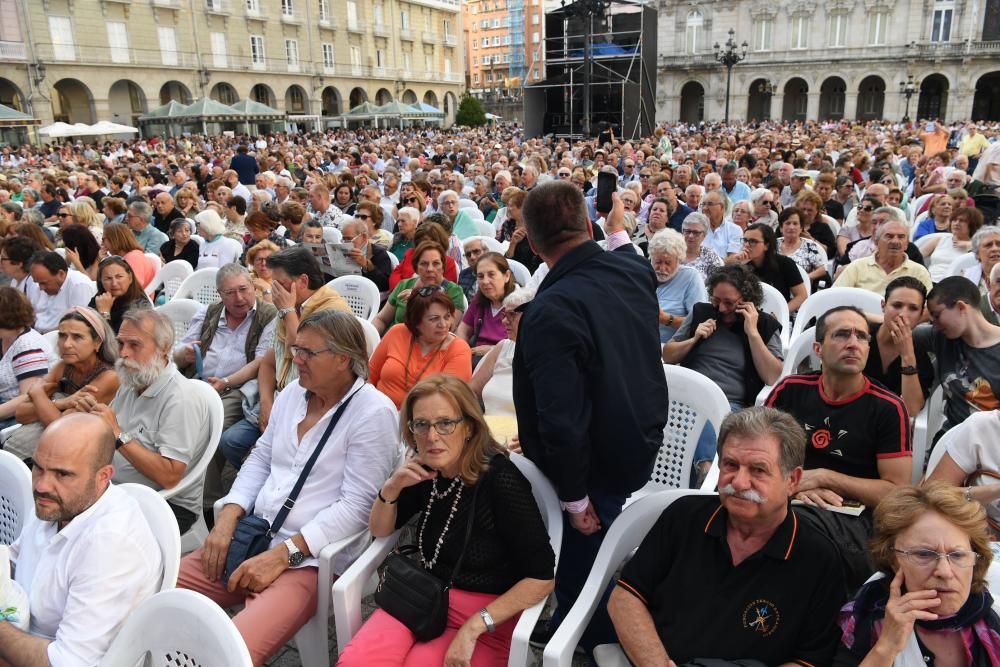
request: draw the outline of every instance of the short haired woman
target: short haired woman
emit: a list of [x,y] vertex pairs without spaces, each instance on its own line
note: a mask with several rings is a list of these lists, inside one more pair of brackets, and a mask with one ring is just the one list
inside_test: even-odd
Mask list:
[[714,269],[722,266],[724,262],[716,252],[703,243],[710,224],[708,219],[703,213],[693,212],[686,217],[682,223],[682,234],[684,238],[686,249],[684,264],[694,267],[705,280]]
[[791,206],[784,209],[778,217],[778,230],[781,235],[777,240],[778,252],[794,261],[808,274],[810,280],[814,282],[828,276],[827,263],[828,259],[824,248],[814,240],[802,237],[801,215],[797,208]]
[[456,310],[452,300],[440,285],[431,284],[423,287],[415,288],[408,298],[404,321],[393,326],[386,332],[372,356],[370,382],[391,399],[399,407],[407,393],[422,378],[438,373],[448,373],[467,381],[471,376],[472,367],[471,352],[468,343],[451,332]]
[[795,313],[808,294],[802,277],[795,262],[777,251],[777,240],[771,227],[765,223],[756,223],[745,229],[743,237],[743,247],[739,261],[749,267],[763,283],[769,284],[780,292],[787,302],[790,313]]
[[[340,654],[339,667],[360,667],[370,665],[507,664],[513,630],[519,613],[547,597],[554,587],[554,554],[530,486],[501,445],[492,437],[474,394],[462,380],[440,374],[416,385],[405,398],[400,411],[400,429],[410,452],[406,460],[382,486],[370,516],[369,528],[374,536],[387,536],[417,516],[419,562],[431,573],[444,580],[449,579],[463,553],[467,553],[449,592],[448,624],[440,638],[419,643],[407,627],[384,610],[377,610]],[[463,541],[468,526],[472,527],[467,546]]]
[[415,248],[411,256],[411,264],[416,275],[401,281],[392,290],[384,307],[380,310],[373,323],[380,332],[384,332],[393,324],[404,321],[408,298],[414,291],[426,286],[441,286],[452,300],[460,316],[465,309],[465,297],[460,286],[455,282],[445,279],[446,257],[440,245],[432,241],[423,241]]
[[160,246],[160,256],[164,264],[177,260],[187,261],[193,269],[198,265],[199,245],[192,238],[192,222],[185,218],[179,218],[172,221],[168,230],[168,240]]

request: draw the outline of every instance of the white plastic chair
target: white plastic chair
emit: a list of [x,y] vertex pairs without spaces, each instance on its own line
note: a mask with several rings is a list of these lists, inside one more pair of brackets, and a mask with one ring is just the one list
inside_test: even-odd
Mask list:
[[874,292],[860,288],[846,287],[832,287],[814,293],[803,302],[797,312],[796,319],[790,335],[790,340],[794,340],[809,324],[810,320],[817,318],[835,306],[848,305],[855,306],[866,312],[882,312],[882,297]]
[[202,307],[199,302],[188,298],[182,298],[176,297],[163,305],[156,307],[156,310],[170,319],[174,327],[175,335],[175,341],[180,341],[187,332],[193,319]]
[[[390,536],[376,539],[369,547],[333,585],[332,591],[338,648],[345,647],[362,626],[361,599],[373,591],[377,582],[376,573],[378,567],[395,545],[401,531],[396,531]],[[549,535],[550,544],[554,552],[557,566],[560,554],[563,527],[562,512],[557,496],[551,484],[531,461],[518,454],[511,454],[511,459],[531,485],[533,495]],[[512,667],[521,667],[529,663],[528,657],[530,652],[528,640],[547,601],[543,600],[522,613],[513,634],[508,665]]]
[[362,276],[339,276],[328,283],[326,283],[345,299],[354,314],[369,321],[373,321],[378,313],[380,304],[380,293],[374,282]]
[[470,241],[474,240],[478,240],[483,243],[490,252],[504,253],[503,245],[490,235],[483,236],[471,236],[463,240],[463,253],[464,251],[464,245]]
[[797,263],[794,264],[798,270],[803,282],[807,295],[807,299],[812,293],[812,287],[811,280],[806,270],[802,266]]
[[[723,420],[732,411],[723,391],[713,381],[698,372],[681,366],[664,364],[663,369],[667,380],[669,397],[668,421],[663,431],[663,441],[657,456],[651,477],[647,484],[632,494],[626,502],[630,504],[649,494],[666,489],[688,488],[697,443],[706,424],[711,424],[717,435],[720,431]],[[710,490],[718,476],[715,469],[702,485],[703,489]]]
[[764,298],[761,304],[760,309],[776,318],[781,327],[779,334],[783,350],[787,349],[789,345],[791,325],[788,303],[782,294],[775,288],[769,284],[761,282],[761,286],[763,290]]
[[343,239],[342,233],[338,228],[334,227],[325,226],[322,231],[323,235],[323,239],[325,243],[341,243]]
[[[800,372],[800,365],[808,359],[810,370],[820,370],[820,360],[812,348],[815,338],[813,330],[806,330],[792,340],[785,354],[782,371],[778,379]],[[757,396],[756,405],[763,405],[774,386],[772,385],[765,385]]]
[[929,451],[934,437],[940,429],[944,421],[944,392],[943,387],[939,385],[934,390],[926,401],[923,409],[919,412],[914,420],[912,443],[913,469],[912,478],[913,483],[917,483],[924,474],[924,462]]
[[[208,422],[199,432],[207,432],[209,438],[197,461],[190,462],[183,477],[173,488],[158,491],[161,497],[168,500],[192,488],[203,488],[207,468],[214,456],[221,437],[224,418],[224,410],[222,400],[218,393],[211,385],[199,380],[191,380],[186,390],[198,395],[200,403],[208,406]],[[207,538],[209,531],[202,512],[197,512],[197,520],[182,537],[181,545],[182,553],[188,553],[198,548]],[[193,418],[193,414],[186,417]]]
[[925,247],[935,240],[947,236],[951,236],[950,232],[937,232],[935,233],[927,234],[914,242],[915,244],[922,254],[925,254]]
[[159,255],[154,253],[146,252],[144,255],[154,272],[154,275],[160,271],[163,266],[163,262]]
[[516,260],[508,258],[507,261],[516,283],[520,286],[525,286],[531,278],[531,274],[525,265]]
[[469,199],[459,198],[458,204],[460,209],[475,210],[479,210],[475,202]]
[[479,230],[479,234],[485,236],[493,236],[495,230],[492,224],[488,222],[481,218],[474,220]]
[[43,338],[48,348],[46,351],[50,366],[61,360],[58,345],[58,329],[56,329],[43,334]]
[[215,603],[200,593],[178,589],[158,593],[142,603],[130,614],[100,663],[100,667],[119,667],[140,664],[156,667],[212,667],[222,665],[229,667],[252,667],[252,661],[244,640],[226,613]]
[[400,261],[398,257],[392,252],[387,252],[390,261],[391,267],[394,269],[399,265]]
[[625,508],[609,529],[579,596],[545,647],[543,654],[543,667],[571,667],[575,648],[578,644],[612,578],[620,567],[639,545],[666,508],[677,499],[689,495],[715,495],[706,491],[682,490],[666,490],[648,495]]
[[163,569],[163,577],[158,587],[158,591],[165,591],[175,588],[179,570],[181,551],[181,541],[176,519],[166,500],[151,488],[140,484],[126,483],[117,485],[138,503],[143,515],[161,550]]
[[958,425],[948,431],[940,438],[931,452],[928,460],[925,473],[921,477],[925,479],[930,476],[952,444],[962,435],[962,425]]
[[183,298],[192,299],[204,305],[210,305],[221,300],[216,287],[216,280],[217,268],[213,267],[196,270],[182,282],[173,298]]
[[12,453],[0,450],[0,544],[10,545],[17,539],[28,517],[34,510],[31,473],[26,465]]
[[152,299],[156,290],[162,286],[167,300],[173,299],[183,282],[194,273],[193,267],[185,260],[174,260],[162,266],[145,290],[147,295]]
[[[322,549],[317,557],[318,563],[317,610],[311,619],[299,629],[294,638],[302,667],[329,667],[329,645],[328,628],[331,586],[334,580],[333,563],[337,555],[342,551],[369,540],[370,536],[367,529],[333,542]],[[224,506],[221,499],[212,506],[216,519]]]
[[371,357],[379,343],[380,343],[381,337],[375,326],[368,320],[359,316],[355,316],[361,325],[365,335],[367,348],[368,357]]
[[978,258],[972,253],[966,253],[953,260],[948,269],[947,276],[957,276],[962,275],[964,270],[975,266],[979,264]]

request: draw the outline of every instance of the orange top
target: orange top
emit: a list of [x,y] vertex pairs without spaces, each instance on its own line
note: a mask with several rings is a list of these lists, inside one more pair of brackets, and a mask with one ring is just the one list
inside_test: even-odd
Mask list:
[[471,379],[472,369],[471,349],[467,343],[453,334],[449,334],[450,342],[444,347],[431,349],[427,355],[422,354],[420,347],[403,322],[390,327],[371,357],[369,382],[392,400],[398,409],[411,388],[421,380],[439,373],[450,374],[466,382]]
[[144,289],[151,283],[156,273],[149,260],[141,250],[133,250],[125,254],[123,258],[130,266],[137,279]]

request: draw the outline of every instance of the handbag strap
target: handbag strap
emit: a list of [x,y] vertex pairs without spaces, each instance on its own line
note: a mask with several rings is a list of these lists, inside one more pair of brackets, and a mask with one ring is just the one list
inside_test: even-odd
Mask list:
[[273,538],[279,531],[289,513],[294,506],[297,498],[302,489],[309,474],[331,434],[351,400],[362,389],[360,388],[343,401],[332,417],[319,442],[307,461],[287,498],[272,523],[267,535]]
[[473,492],[473,496],[470,508],[470,512],[466,527],[462,550],[449,579],[448,586],[450,587],[457,576],[459,572],[465,556],[470,538],[475,517],[476,501],[481,484],[477,482]]

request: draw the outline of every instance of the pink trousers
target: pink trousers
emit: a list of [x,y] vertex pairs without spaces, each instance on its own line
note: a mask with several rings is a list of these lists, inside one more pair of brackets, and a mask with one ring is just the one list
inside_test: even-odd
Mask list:
[[[426,667],[442,665],[449,646],[466,620],[498,597],[496,595],[464,591],[452,588],[449,593],[449,609],[447,626],[442,636],[427,642],[418,642],[406,626],[381,609],[374,613],[350,642],[340,652],[338,667]],[[519,615],[497,626],[495,633],[484,633],[479,637],[471,661],[473,667],[502,667],[507,665],[512,634]]]
[[202,548],[181,559],[177,587],[197,591],[226,609],[242,603],[244,607],[232,620],[246,643],[255,667],[259,667],[280,650],[316,612],[318,575],[315,566],[286,570],[265,590],[257,594],[231,593],[218,581],[209,581],[203,574],[201,562]]

